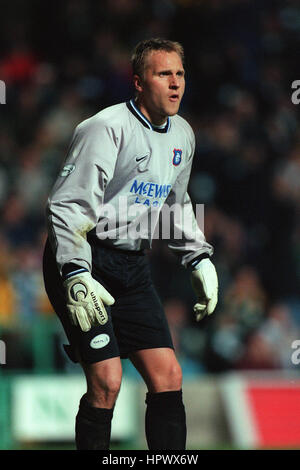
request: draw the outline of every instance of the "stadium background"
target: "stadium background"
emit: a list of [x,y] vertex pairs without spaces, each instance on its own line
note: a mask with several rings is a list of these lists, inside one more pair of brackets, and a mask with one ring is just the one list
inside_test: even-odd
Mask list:
[[[67,0],[50,2],[6,0],[1,3],[0,28],[0,79],[6,83],[6,104],[0,106],[0,337],[6,363],[0,365],[0,404],[1,448],[72,448],[72,439],[62,430],[64,414],[77,411],[62,409],[68,401],[67,384],[80,383],[81,371],[67,360],[62,351],[63,334],[45,295],[41,274],[41,256],[46,235],[44,213],[47,196],[66,152],[73,129],[78,123],[106,106],[129,99],[132,95],[129,61],[130,53],[136,42],[145,38],[160,36],[180,41],[186,52],[187,87],[181,110],[194,129],[197,141],[190,191],[193,202],[205,204],[205,234],[215,248],[214,262],[219,275],[220,299],[215,314],[198,325],[194,322],[192,312],[194,297],[187,274],[163,242],[156,242],[150,255],[155,283],[163,300],[184,375],[191,448],[296,447],[300,446],[299,369],[295,340],[300,340],[300,297],[299,293],[300,249],[299,203],[300,199],[300,149],[299,106],[292,103],[292,81],[299,79],[300,9],[298,1],[238,0]],[[130,364],[123,363],[130,415],[123,417],[125,429],[115,433],[114,446],[144,448],[143,423],[144,386]],[[248,386],[252,379],[265,386],[260,408]],[[238,438],[237,420],[243,427],[243,435],[253,436],[241,443]],[[277,429],[272,439],[263,429],[266,424]],[[53,405],[60,394],[64,401]],[[269,416],[261,416],[267,407]]]

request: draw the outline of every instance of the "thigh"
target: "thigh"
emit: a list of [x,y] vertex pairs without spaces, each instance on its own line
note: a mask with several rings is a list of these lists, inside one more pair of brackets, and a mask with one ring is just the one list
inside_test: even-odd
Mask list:
[[148,388],[149,392],[162,392],[175,390],[179,390],[182,385],[182,375],[181,368],[178,362],[173,349],[167,348],[157,348],[151,349],[142,350],[131,353],[129,357],[131,361],[143,378]]
[[174,348],[168,324],[163,307],[154,287],[151,284],[144,289],[137,292],[132,292],[125,296],[120,297],[112,309],[112,313],[114,329],[118,342],[121,358],[128,358],[131,353],[141,350],[159,348]]

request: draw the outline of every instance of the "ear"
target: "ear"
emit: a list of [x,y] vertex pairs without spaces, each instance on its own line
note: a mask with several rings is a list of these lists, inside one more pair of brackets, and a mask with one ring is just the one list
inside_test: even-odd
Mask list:
[[133,74],[133,81],[135,89],[138,92],[142,92],[143,90],[143,86],[141,78],[139,75],[135,74],[134,76]]

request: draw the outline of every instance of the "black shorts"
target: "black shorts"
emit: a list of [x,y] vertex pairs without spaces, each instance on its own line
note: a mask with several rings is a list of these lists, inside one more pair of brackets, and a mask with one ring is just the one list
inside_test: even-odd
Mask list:
[[143,252],[129,252],[105,247],[101,245],[91,244],[92,256],[92,276],[106,288],[116,300],[112,307],[106,307],[109,319],[105,325],[94,326],[88,332],[84,332],[78,327],[73,325],[70,321],[66,305],[65,293],[60,275],[48,240],[45,247],[43,262],[43,269],[45,288],[50,301],[56,313],[61,321],[70,344],[64,347],[67,353],[73,362],[78,362],[78,354],[84,363],[93,363],[114,357],[126,358],[134,351],[153,348],[170,348],[174,349],[163,307],[151,280],[150,268],[147,257]]

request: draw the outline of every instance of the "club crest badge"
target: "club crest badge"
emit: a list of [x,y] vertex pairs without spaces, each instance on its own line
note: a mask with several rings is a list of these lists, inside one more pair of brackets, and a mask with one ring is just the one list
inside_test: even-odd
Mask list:
[[180,149],[174,149],[173,152],[173,161],[172,161],[174,166],[178,166],[181,162],[182,160],[182,150]]

